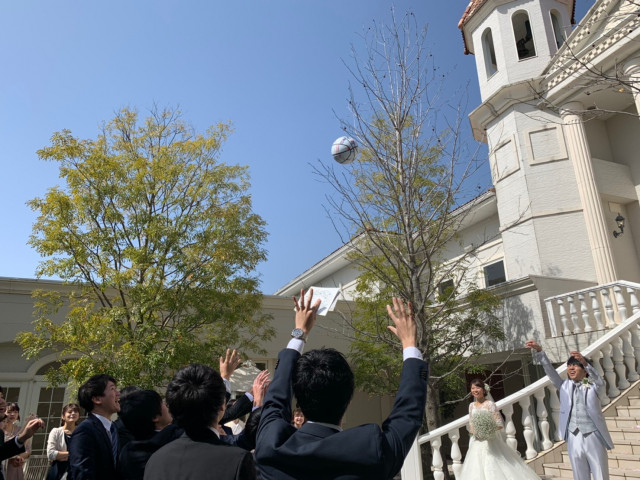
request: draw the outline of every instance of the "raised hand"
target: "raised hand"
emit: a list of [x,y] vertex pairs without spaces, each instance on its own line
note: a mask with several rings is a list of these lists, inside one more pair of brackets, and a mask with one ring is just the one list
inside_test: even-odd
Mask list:
[[39,418],[34,418],[27,422],[25,426],[22,430],[18,435],[17,439],[20,444],[24,444],[27,440],[33,436],[37,430],[44,427],[45,425],[43,420]]
[[295,316],[295,327],[303,330],[307,336],[315,324],[318,309],[321,303],[321,299],[316,300],[315,304],[312,305],[313,299],[313,289],[309,290],[308,299],[305,299],[305,292],[303,288],[300,293],[300,297],[299,301],[295,296],[293,298],[295,306],[296,315]]
[[262,406],[264,398],[269,382],[269,370],[265,370],[257,375],[255,380],[254,380],[252,389],[254,398],[253,405],[255,407]]
[[413,317],[413,315],[411,303],[407,303],[406,308],[403,300],[397,297],[393,297],[393,308],[389,305],[387,305],[387,311],[389,316],[395,325],[386,327],[397,336],[401,342],[403,349],[409,347],[417,347],[417,326]]
[[584,366],[586,366],[589,364],[588,363],[584,357],[580,352],[576,351],[571,351],[570,354]]
[[542,347],[535,341],[534,340],[530,340],[525,343],[525,347],[528,348],[532,348],[536,350],[538,352],[542,351]]
[[234,350],[227,349],[226,354],[220,357],[220,374],[222,378],[229,380],[233,373],[241,363],[240,355]]

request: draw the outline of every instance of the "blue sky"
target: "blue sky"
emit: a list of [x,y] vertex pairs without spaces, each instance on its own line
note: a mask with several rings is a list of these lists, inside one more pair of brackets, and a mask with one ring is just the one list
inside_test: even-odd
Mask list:
[[[271,293],[342,245],[323,207],[329,187],[313,177],[309,163],[331,160],[330,145],[341,133],[336,115],[348,119],[347,102],[349,74],[342,61],[349,62],[351,45],[361,46],[359,34],[374,22],[389,20],[391,2],[371,0],[237,0],[233,1],[197,0],[118,0],[102,1],[24,0],[0,3],[0,38],[2,42],[0,86],[0,163],[3,181],[0,190],[0,276],[33,278],[40,256],[26,244],[35,216],[24,203],[58,184],[57,165],[39,161],[35,151],[47,145],[53,132],[66,128],[79,138],[95,138],[100,124],[124,106],[137,108],[143,116],[153,106],[179,106],[185,117],[199,132],[221,121],[234,123],[234,132],[224,146],[221,161],[250,166],[254,210],[268,222],[268,260],[259,267],[264,293]],[[419,1],[400,0],[394,3],[398,16],[410,9],[421,24],[429,24],[428,42],[437,65],[448,73],[447,83],[452,92],[469,84],[469,111],[480,103],[473,56],[465,56],[457,24],[469,0]],[[577,19],[594,2],[578,0]]]

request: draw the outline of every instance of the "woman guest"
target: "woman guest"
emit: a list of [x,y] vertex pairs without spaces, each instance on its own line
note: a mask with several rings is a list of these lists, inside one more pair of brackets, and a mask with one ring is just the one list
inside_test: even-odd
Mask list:
[[[31,440],[28,440],[25,446],[26,450],[25,452],[11,458],[6,461],[5,480],[24,480],[23,467],[26,459],[29,458],[31,451]],[[13,402],[7,404],[6,416],[7,414],[6,422],[3,428],[5,435],[5,441],[13,438],[18,435],[21,429],[17,422],[20,420],[20,409],[17,403]]]
[[304,415],[301,409],[299,407],[294,410],[293,415],[293,422],[292,422],[295,427],[299,429],[305,422],[306,420]]
[[51,464],[47,475],[46,480],[64,480],[67,478],[68,460],[68,446],[71,435],[75,429],[79,418],[79,405],[72,403],[67,405],[63,408],[62,415],[61,426],[52,429],[49,435],[47,445],[47,455]]
[[489,387],[477,378],[471,382],[470,392],[474,400],[469,407],[470,432],[473,436],[458,480],[540,480],[533,470],[525,464],[518,452],[507,445],[500,431],[503,427],[503,420],[489,393]]

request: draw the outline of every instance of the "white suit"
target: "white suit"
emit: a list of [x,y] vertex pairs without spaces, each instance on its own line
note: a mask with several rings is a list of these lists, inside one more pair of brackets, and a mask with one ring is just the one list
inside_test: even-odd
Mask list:
[[608,469],[606,449],[613,449],[613,442],[607,428],[600,401],[598,397],[598,389],[606,387],[604,381],[591,365],[587,365],[585,369],[592,383],[590,387],[578,385],[576,395],[584,395],[584,404],[590,419],[596,427],[595,432],[583,436],[581,432],[575,434],[568,431],[573,404],[574,381],[570,379],[562,380],[548,358],[545,352],[534,352],[534,358],[541,363],[546,373],[559,392],[560,404],[560,410],[558,430],[559,436],[568,442],[568,451],[573,470],[575,480],[588,480],[591,472],[595,479],[608,479]]

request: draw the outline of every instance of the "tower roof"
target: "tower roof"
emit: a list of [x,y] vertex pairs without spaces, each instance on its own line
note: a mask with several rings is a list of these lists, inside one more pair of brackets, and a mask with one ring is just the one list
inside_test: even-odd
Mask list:
[[[464,26],[470,19],[488,0],[470,0],[470,1],[461,18],[458,24],[458,28],[461,29],[464,48],[464,54],[467,55],[471,53],[468,47],[465,35],[463,30]],[[576,4],[575,0],[572,0],[572,4],[571,25],[575,24],[575,8]]]

